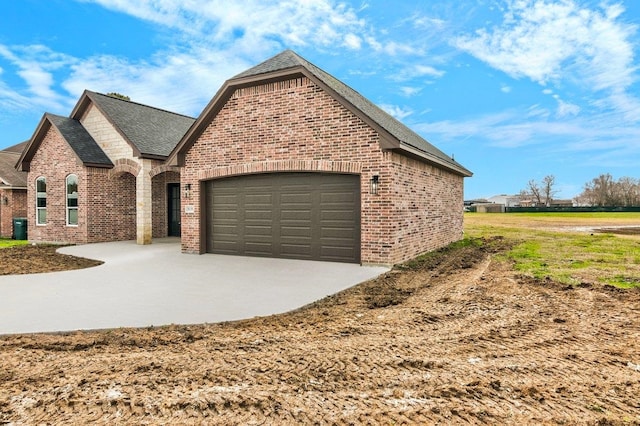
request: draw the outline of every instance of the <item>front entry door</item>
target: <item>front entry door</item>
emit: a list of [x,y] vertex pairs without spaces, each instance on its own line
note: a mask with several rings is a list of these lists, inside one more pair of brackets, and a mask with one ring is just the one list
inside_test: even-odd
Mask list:
[[181,234],[181,213],[180,190],[180,183],[170,183],[167,190],[168,196],[168,236],[175,236],[179,237]]

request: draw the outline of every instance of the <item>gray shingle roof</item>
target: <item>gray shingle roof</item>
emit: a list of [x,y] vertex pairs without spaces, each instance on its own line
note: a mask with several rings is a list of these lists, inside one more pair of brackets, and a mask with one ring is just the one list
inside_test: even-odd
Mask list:
[[6,151],[18,153],[22,153],[25,148],[28,144],[30,140],[27,140],[15,145],[5,148],[4,151]]
[[394,137],[401,143],[414,148],[440,163],[458,171],[464,175],[471,176],[471,172],[403,124],[381,109],[359,93],[334,77],[290,50],[285,50],[279,54],[235,76],[232,80],[256,76],[263,74],[284,70],[289,68],[302,67],[307,70],[322,82],[342,97],[357,109],[376,123]]
[[60,132],[64,138],[82,162],[86,165],[95,165],[114,166],[111,161],[93,138],[82,125],[79,121],[69,118],[48,113],[44,115]]
[[164,157],[168,156],[184,135],[195,120],[194,118],[125,100],[94,92],[86,91],[89,97],[107,116],[129,142],[138,150],[141,155]]
[[7,186],[24,188],[27,184],[27,173],[19,171],[15,167],[22,153],[6,150],[4,151],[0,151],[0,186]]

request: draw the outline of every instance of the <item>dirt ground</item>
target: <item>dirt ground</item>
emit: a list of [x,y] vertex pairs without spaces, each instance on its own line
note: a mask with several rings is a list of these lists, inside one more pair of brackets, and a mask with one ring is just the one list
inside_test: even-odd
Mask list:
[[231,323],[142,329],[126,329],[53,335],[20,335],[0,337],[0,424],[286,424],[640,424],[640,291],[583,285],[573,288],[517,276],[508,264],[494,257],[510,243],[496,239],[435,255],[418,264],[409,265],[288,314]]
[[55,251],[61,246],[49,245],[28,245],[0,249],[0,275],[7,275],[39,273],[77,269],[81,269],[102,264],[104,262],[61,254]]

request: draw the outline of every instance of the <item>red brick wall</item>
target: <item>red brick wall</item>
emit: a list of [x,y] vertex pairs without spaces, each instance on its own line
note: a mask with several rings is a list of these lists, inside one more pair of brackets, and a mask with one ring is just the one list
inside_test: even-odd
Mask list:
[[[0,189],[0,237],[5,238],[11,238],[13,234],[13,218],[23,218],[27,217],[26,194],[26,190],[22,189]],[[4,201],[6,197],[7,205]]]
[[[39,242],[71,243],[80,244],[94,242],[129,240],[136,239],[136,178],[128,173],[112,174],[108,169],[83,167],[70,147],[54,129],[49,129],[33,159],[28,176],[27,204],[28,224],[28,237],[30,241]],[[79,197],[78,202],[78,226],[66,226],[66,177],[72,173],[78,176]],[[45,176],[47,185],[47,223],[43,225],[36,225],[35,198],[35,180],[41,176]]]
[[91,207],[88,213],[88,242],[123,241],[136,239],[136,177],[126,172],[113,174],[107,169],[90,168],[88,172],[90,181],[86,193],[86,198],[89,202]]
[[[291,80],[237,90],[187,153],[182,176],[182,184],[192,184],[191,198],[183,198],[182,239],[183,252],[202,253],[200,243],[200,183],[208,179],[228,176],[236,174],[291,170],[360,173],[362,198],[361,214],[362,226],[361,234],[362,262],[390,264],[402,261],[451,241],[454,234],[461,236],[462,198],[462,179],[417,162],[406,160],[401,156],[380,150],[377,133],[312,82],[305,78]],[[381,184],[378,196],[369,194],[369,179],[375,174],[379,175]],[[184,214],[184,205],[193,205],[195,214]],[[412,200],[423,213],[418,215],[410,204]],[[420,196],[432,201],[420,201]]]
[[160,238],[167,237],[168,233],[168,210],[167,187],[168,183],[180,183],[180,175],[175,172],[165,172],[153,177],[152,182],[153,214],[152,218],[153,236],[155,238]]
[[[28,176],[27,188],[28,240],[36,242],[81,243],[87,242],[87,204],[86,199],[87,179],[86,168],[79,164],[74,152],[57,132],[51,127],[44,138],[40,147],[32,159]],[[72,173],[78,175],[78,186],[79,194],[78,205],[79,209],[78,226],[66,226],[66,177]],[[47,199],[47,222],[43,225],[36,225],[35,192],[35,180],[41,176],[46,177]]]
[[439,168],[394,153],[391,157],[393,178],[391,196],[393,200],[394,234],[393,248],[391,258],[397,262],[411,258],[421,253],[434,250],[462,238],[463,220],[463,177],[445,171]]

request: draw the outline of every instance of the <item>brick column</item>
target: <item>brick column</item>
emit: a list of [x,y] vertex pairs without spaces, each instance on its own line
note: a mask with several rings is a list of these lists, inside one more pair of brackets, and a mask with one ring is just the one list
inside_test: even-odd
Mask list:
[[137,229],[136,233],[137,243],[141,245],[147,244],[151,244],[152,240],[152,180],[150,174],[152,167],[152,162],[148,159],[140,159],[141,168],[136,180],[136,219]]

